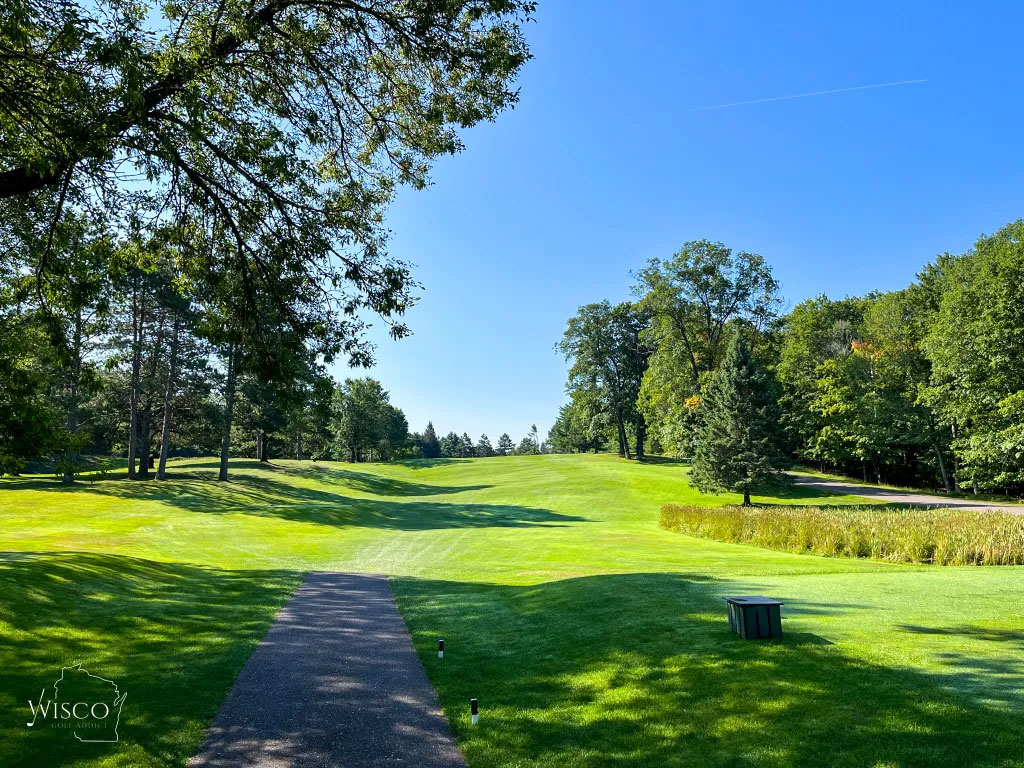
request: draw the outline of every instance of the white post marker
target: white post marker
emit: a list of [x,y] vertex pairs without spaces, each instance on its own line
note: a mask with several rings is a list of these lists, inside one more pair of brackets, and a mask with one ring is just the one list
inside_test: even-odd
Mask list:
[[470,699],[472,722],[473,725],[477,725],[479,720],[478,711],[478,702],[476,698]]
[[445,641],[441,638],[438,642],[438,658],[443,660],[444,654],[444,645]]

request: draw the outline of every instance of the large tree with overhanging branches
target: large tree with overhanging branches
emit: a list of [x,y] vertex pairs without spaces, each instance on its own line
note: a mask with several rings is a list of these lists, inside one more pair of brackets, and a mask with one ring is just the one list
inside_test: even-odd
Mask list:
[[186,221],[198,246],[180,251],[182,280],[231,271],[238,302],[232,309],[238,323],[259,328],[260,302],[275,301],[274,315],[324,339],[324,353],[346,352],[355,364],[369,361],[359,313],[370,309],[389,320],[396,337],[407,331],[397,319],[413,299],[408,265],[387,255],[382,211],[398,184],[425,186],[431,159],[462,149],[459,129],[493,117],[518,99],[513,80],[529,55],[520,29],[535,9],[532,0],[363,0],[10,0],[0,10],[0,217],[5,257],[36,276],[41,297],[53,265],[63,258],[54,235],[67,215],[153,228],[159,223]]

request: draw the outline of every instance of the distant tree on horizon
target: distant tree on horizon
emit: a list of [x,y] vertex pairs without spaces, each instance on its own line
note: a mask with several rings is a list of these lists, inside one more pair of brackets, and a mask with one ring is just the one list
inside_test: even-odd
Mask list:
[[579,307],[575,315],[569,319],[561,340],[556,347],[571,364],[566,390],[572,396],[585,393],[607,413],[615,425],[619,456],[632,459],[626,427],[632,424],[636,443],[636,456],[641,459],[644,453],[645,421],[637,406],[641,385],[651,352],[644,331],[649,327],[649,313],[641,305],[625,302],[612,306],[608,300]]
[[511,438],[508,433],[503,433],[499,438],[496,448],[497,455],[502,456],[513,454],[515,450],[515,446]]
[[536,425],[533,424],[529,433],[521,441],[516,451],[517,455],[534,455],[540,453],[540,447],[538,431]]
[[337,387],[335,399],[336,416],[335,420],[336,450],[339,456],[347,455],[351,462],[386,459],[395,451],[406,443],[408,436],[408,424],[403,412],[389,403],[389,394],[376,379],[367,378],[349,379]]
[[476,446],[476,456],[489,457],[494,455],[494,450],[487,435],[484,432],[481,436]]
[[600,429],[594,429],[592,418],[587,412],[583,401],[574,398],[572,402],[560,407],[558,416],[548,433],[547,444],[552,453],[581,453],[592,450],[596,452],[604,442]]
[[458,434],[453,431],[443,437],[440,441],[440,445],[441,455],[446,458],[458,458],[462,456],[463,445],[462,441]]
[[441,457],[442,451],[433,423],[429,421],[422,436],[422,450],[424,458],[432,459]]

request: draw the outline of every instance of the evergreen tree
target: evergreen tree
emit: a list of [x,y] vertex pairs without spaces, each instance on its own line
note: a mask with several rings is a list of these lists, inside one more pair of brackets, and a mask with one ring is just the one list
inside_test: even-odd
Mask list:
[[774,477],[783,463],[783,456],[779,450],[778,417],[775,388],[767,371],[754,358],[743,333],[737,333],[731,341],[722,362],[709,387],[703,405],[703,418],[690,477],[702,492],[716,492],[725,490],[743,493],[743,506],[750,506],[750,491],[759,484]]
[[499,438],[496,448],[497,455],[504,456],[514,453],[515,447],[508,433],[503,433]]
[[47,392],[50,373],[55,367],[53,350],[46,344],[46,336],[35,314],[7,310],[5,303],[7,286],[0,284],[0,321],[0,474],[18,475],[28,461],[43,456],[56,444],[60,428],[60,411]]
[[523,438],[516,452],[518,455],[534,455],[540,453],[539,437],[536,425],[534,424],[527,436]]
[[477,456],[486,457],[494,456],[494,450],[488,437],[486,434],[482,434],[476,446],[475,451]]
[[429,421],[422,437],[422,450],[424,458],[439,458],[442,454],[441,447],[433,423]]
[[588,412],[586,400],[577,397],[575,393],[572,402],[560,407],[559,414],[548,435],[546,444],[550,453],[581,453],[591,450],[597,451],[603,442],[600,432],[600,424],[595,426],[593,413]]
[[455,432],[451,432],[441,439],[440,444],[441,455],[446,458],[456,458],[462,455],[463,444],[461,439]]
[[467,432],[462,434],[461,441],[461,448],[460,455],[463,457],[473,457],[475,454],[475,449],[473,443]]
[[404,415],[390,404],[389,395],[382,387],[379,381],[370,378],[348,379],[338,387],[336,399],[336,420],[335,424],[336,446],[339,457],[346,455],[351,462],[379,459],[382,454],[389,454],[391,444],[404,443],[408,428]]

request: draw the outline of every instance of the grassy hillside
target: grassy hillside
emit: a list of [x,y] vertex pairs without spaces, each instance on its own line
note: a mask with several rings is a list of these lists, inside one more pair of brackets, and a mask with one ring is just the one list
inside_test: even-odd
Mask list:
[[[67,489],[47,479],[0,480],[0,622],[1,710],[0,765],[181,765],[190,755],[236,673],[280,606],[310,569],[387,572],[418,648],[471,766],[760,765],[1024,765],[1024,607],[1024,568],[937,568],[795,555],[681,536],[657,527],[662,503],[715,504],[739,498],[700,496],[685,483],[685,467],[671,461],[638,465],[607,456],[540,456],[378,465],[234,462],[232,483],[216,484],[213,461],[173,462],[170,482],[132,483],[117,477]],[[118,746],[78,744],[25,726],[30,699],[67,663],[77,662],[105,673],[128,691]],[[765,593],[785,600],[783,642],[746,643],[727,632],[722,594]],[[770,503],[864,503],[855,497],[815,497],[806,489]],[[472,695],[481,699],[481,726],[470,727],[467,702]],[[444,662],[433,652],[439,636],[448,641]]]

